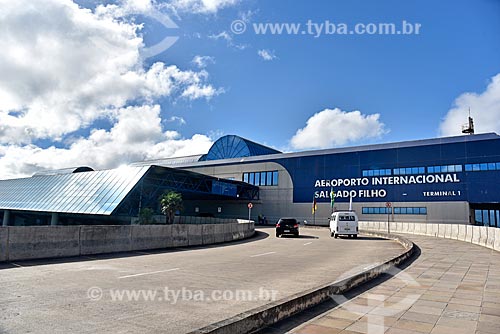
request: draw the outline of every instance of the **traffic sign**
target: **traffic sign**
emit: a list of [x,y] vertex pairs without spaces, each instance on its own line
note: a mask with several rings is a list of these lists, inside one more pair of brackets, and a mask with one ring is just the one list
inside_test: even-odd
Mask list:
[[392,204],[391,202],[386,202],[386,207],[389,208],[393,205]]
[[248,203],[248,208],[251,209],[253,208],[253,204],[251,203],[252,202]]

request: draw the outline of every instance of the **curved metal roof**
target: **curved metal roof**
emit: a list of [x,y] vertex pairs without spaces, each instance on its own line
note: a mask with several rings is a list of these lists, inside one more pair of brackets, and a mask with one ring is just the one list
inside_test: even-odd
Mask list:
[[206,156],[202,157],[199,161],[205,161],[238,158],[281,153],[281,152],[238,136],[234,135],[227,135],[218,139],[212,146]]

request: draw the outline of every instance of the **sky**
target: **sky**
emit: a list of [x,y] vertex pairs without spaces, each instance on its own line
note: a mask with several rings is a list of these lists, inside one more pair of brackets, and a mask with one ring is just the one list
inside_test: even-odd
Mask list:
[[224,135],[235,134],[286,152],[460,135],[470,107],[477,133],[500,132],[500,0],[378,0],[156,0],[36,0],[0,0],[0,179],[30,176],[39,170],[88,165],[96,169],[115,168],[135,161],[206,153],[215,140]]

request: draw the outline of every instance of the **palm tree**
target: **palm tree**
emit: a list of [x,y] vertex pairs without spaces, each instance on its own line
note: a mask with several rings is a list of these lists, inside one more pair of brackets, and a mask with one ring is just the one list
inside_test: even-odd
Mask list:
[[182,202],[182,195],[174,191],[169,191],[165,193],[160,197],[161,212],[166,216],[166,224],[173,224],[175,215],[175,212],[183,209]]

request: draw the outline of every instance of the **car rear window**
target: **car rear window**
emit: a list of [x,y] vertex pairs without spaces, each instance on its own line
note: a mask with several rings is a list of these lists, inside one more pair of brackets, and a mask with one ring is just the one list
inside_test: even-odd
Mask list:
[[339,221],[355,221],[355,216],[339,216]]
[[296,224],[297,220],[296,222],[296,219],[281,219],[280,222],[284,224]]

